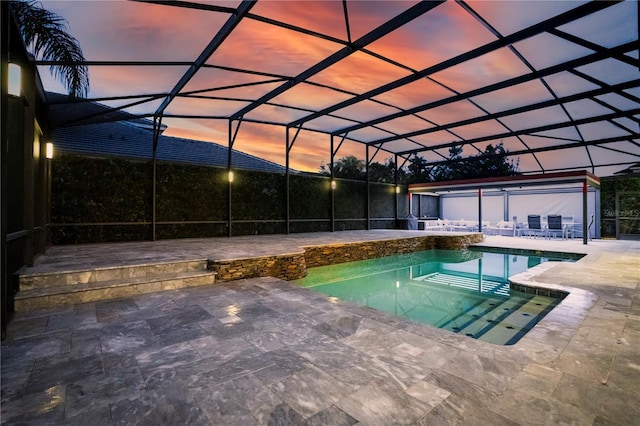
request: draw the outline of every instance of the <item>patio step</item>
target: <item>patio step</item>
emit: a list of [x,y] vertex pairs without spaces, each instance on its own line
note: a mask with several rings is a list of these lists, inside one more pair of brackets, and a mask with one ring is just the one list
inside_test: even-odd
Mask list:
[[20,290],[15,296],[15,311],[29,311],[53,308],[73,304],[103,300],[174,289],[213,284],[216,276],[215,272],[207,270],[207,260],[185,261],[97,268],[83,270],[31,273],[27,272],[20,275]]

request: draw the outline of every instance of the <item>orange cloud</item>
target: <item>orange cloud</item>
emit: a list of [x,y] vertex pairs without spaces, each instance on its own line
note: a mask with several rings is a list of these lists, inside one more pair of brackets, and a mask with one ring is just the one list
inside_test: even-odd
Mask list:
[[345,59],[317,74],[309,80],[346,90],[350,92],[363,93],[382,85],[391,82],[408,75],[408,71],[361,52],[356,52]]
[[400,28],[369,46],[371,50],[405,64],[417,70],[421,70],[444,60],[451,58],[495,39],[487,30],[458,5],[454,2],[446,2]]
[[258,2],[253,8],[251,13],[286,23],[320,33],[323,33],[339,39],[346,40],[347,33],[344,21],[342,2],[326,1],[279,1]]
[[171,90],[172,86],[184,73],[186,68],[180,67],[160,67],[154,68],[151,74],[151,67],[115,66],[97,66],[90,69],[91,96],[97,97],[108,96],[167,93]]
[[332,53],[340,49],[340,45],[328,41],[257,21],[249,20],[243,20],[225,42],[211,57],[207,63],[213,65],[220,65],[283,75],[294,76],[310,67]]
[[421,79],[414,82],[384,93],[375,97],[378,100],[407,109],[428,103],[433,101],[452,96],[454,93],[435,83],[426,79]]
[[315,111],[332,105],[338,102],[351,98],[352,96],[338,91],[327,88],[319,87],[305,83],[301,83],[273,99],[272,102],[285,104],[301,108],[311,109]]

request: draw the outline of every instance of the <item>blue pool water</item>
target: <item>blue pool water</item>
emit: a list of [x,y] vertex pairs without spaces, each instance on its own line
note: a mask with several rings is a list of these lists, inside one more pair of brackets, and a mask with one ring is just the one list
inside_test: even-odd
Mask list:
[[541,253],[509,253],[472,250],[430,250],[421,252],[313,268],[309,269],[307,277],[294,281],[300,285],[336,297],[409,319],[496,344],[510,345],[515,343],[562,300],[557,297],[547,297],[511,289],[508,277],[546,261],[575,261],[576,257],[549,256]]

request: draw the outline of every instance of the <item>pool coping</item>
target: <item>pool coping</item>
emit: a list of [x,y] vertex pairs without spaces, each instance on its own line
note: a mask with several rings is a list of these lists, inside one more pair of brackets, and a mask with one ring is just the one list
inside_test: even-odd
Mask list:
[[[276,266],[257,270],[254,266],[251,274],[237,274],[237,270],[231,273],[236,275],[226,279],[219,274],[216,281],[227,282],[233,286],[233,281],[268,276],[290,281],[298,277],[299,270],[292,266],[291,259],[296,258],[307,267],[305,258],[308,252],[314,250],[338,249],[352,252],[356,247],[378,245],[390,250],[389,242],[398,241],[428,242],[426,247],[441,248],[438,243],[456,242],[456,249],[479,247],[478,248],[498,249],[507,252],[529,252],[538,250],[498,247],[487,245],[483,235],[478,233],[448,233],[446,234],[436,234],[397,236],[386,237],[381,234],[374,239],[361,239],[325,244],[303,244],[270,255],[217,257],[207,256],[207,263],[221,263],[232,269],[239,262],[261,263],[274,262]],[[468,340],[497,347],[540,347],[548,341],[548,334],[555,335],[553,352],[558,353],[558,347],[564,348],[574,335],[566,334],[578,328],[598,298],[592,293],[578,288],[537,281],[533,279],[555,266],[559,262],[547,262],[508,278],[511,284],[551,291],[559,291],[567,296],[530,331],[515,344],[510,346],[496,345],[423,324],[416,323],[417,325],[440,331],[463,339],[462,346],[468,346]],[[585,256],[574,263],[582,262],[588,257],[588,253],[577,253],[573,251],[563,251],[556,253],[580,255]],[[533,331],[542,327],[547,331],[542,338],[537,338]],[[377,258],[386,256],[386,254],[354,259],[349,260],[361,260]],[[425,249],[421,247],[406,252],[413,252]],[[545,250],[540,253],[555,253],[557,252]],[[443,336],[444,341],[451,340],[449,336]],[[274,270],[286,271],[283,273],[273,273]],[[294,271],[290,276],[285,272]],[[157,263],[166,263],[165,259]],[[202,253],[195,257],[202,258]],[[180,259],[181,263],[187,259]]]

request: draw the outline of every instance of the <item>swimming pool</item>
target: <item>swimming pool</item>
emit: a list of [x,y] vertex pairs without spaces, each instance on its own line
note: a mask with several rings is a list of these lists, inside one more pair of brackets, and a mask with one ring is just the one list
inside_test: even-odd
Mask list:
[[416,321],[492,343],[504,345],[513,345],[561,301],[563,295],[559,292],[550,297],[511,289],[508,277],[546,261],[576,261],[576,256],[535,252],[500,252],[473,249],[469,250],[433,250],[319,267],[310,268],[306,277],[295,282],[300,285],[322,293]]

